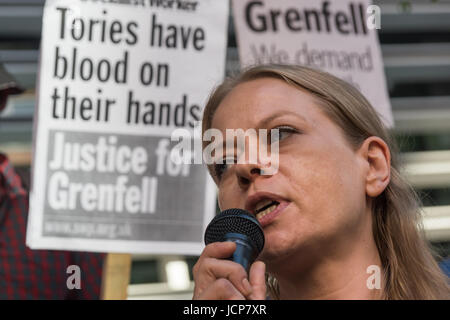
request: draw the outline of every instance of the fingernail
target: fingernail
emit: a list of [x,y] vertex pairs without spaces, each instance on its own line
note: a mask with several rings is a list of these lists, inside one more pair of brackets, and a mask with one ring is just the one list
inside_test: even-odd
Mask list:
[[250,295],[252,292],[252,287],[249,282],[247,278],[244,278],[242,281],[242,283],[246,292],[245,296],[246,295]]

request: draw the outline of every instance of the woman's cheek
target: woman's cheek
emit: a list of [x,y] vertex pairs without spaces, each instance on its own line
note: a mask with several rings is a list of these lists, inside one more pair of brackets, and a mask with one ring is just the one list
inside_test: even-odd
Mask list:
[[342,200],[341,192],[342,186],[341,178],[336,174],[336,170],[332,167],[328,161],[318,161],[318,159],[303,159],[297,162],[298,164],[292,163],[288,166],[291,168],[286,175],[292,199],[295,203],[302,217],[313,224],[322,224],[324,220],[329,220],[334,210],[338,209]]
[[218,201],[219,207],[221,211],[227,209],[225,208],[237,207],[237,205],[233,203],[235,201],[234,200],[238,199],[238,195],[236,194],[237,186],[233,186],[232,183],[226,182],[227,183],[222,183],[222,184],[219,188],[218,197]]

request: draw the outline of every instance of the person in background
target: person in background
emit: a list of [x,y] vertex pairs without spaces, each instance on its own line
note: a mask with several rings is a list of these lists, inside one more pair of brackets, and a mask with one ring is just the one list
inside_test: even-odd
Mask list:
[[[33,250],[27,247],[25,242],[29,203],[29,190],[28,183],[29,179],[26,172],[21,176],[15,170],[5,154],[2,154],[0,149],[0,299],[100,299],[103,263],[105,255],[101,253],[71,252],[67,251]],[[15,82],[13,78],[0,64],[0,115],[6,105],[8,95],[15,94],[22,92]],[[80,290],[67,285],[68,279],[73,273],[66,270],[70,265],[76,265],[80,268],[81,282]]]

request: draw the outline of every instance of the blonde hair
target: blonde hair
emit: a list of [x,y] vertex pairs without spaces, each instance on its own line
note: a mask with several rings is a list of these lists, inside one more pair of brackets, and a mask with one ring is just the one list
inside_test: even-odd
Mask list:
[[[385,141],[391,152],[391,179],[383,193],[374,199],[372,208],[373,220],[373,234],[382,263],[385,280],[383,295],[385,299],[450,299],[450,291],[448,279],[441,271],[426,240],[421,223],[421,206],[419,198],[413,189],[400,174],[397,146],[375,110],[360,92],[346,82],[327,73],[310,68],[292,65],[262,65],[249,68],[238,75],[227,79],[212,92],[204,110],[202,128],[203,133],[211,127],[213,116],[220,103],[231,90],[241,83],[264,77],[281,79],[298,88],[306,91],[316,98],[319,106],[335,124],[342,129],[349,143],[356,149],[366,139],[371,136],[377,136]],[[267,285],[272,298],[278,298],[278,287],[276,279],[270,275],[266,275]],[[210,174],[214,176],[212,168],[208,167]],[[207,146],[205,141],[203,147]]]

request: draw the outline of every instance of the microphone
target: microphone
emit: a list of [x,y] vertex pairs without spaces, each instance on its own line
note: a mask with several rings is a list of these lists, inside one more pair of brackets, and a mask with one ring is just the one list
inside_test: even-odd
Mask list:
[[204,240],[206,245],[215,242],[232,241],[236,243],[236,249],[233,254],[229,259],[242,265],[248,274],[250,265],[254,262],[263,248],[265,240],[263,231],[258,220],[252,214],[245,210],[236,208],[232,208],[223,211],[212,219],[205,231]]

